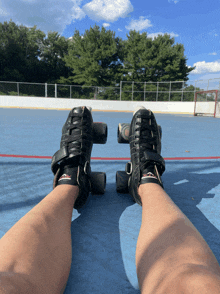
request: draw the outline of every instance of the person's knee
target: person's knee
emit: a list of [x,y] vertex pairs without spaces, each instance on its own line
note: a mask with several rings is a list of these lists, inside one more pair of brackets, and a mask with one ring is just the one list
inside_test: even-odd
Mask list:
[[177,273],[177,274],[172,276],[172,278],[164,282],[164,284],[160,289],[157,294],[161,294],[170,293],[175,294],[182,293],[191,294],[189,293],[200,294],[204,294],[209,293],[216,294],[220,294],[220,275],[207,267],[202,265],[198,265],[194,264],[196,265],[191,265],[183,266],[182,270]]
[[220,292],[220,275],[216,273],[211,269],[208,268],[204,266],[196,266],[198,267],[193,267],[188,269],[187,271],[183,273],[182,277],[182,285],[186,291],[189,290],[189,293],[196,293],[194,294],[201,293],[199,294],[206,293],[219,294]]

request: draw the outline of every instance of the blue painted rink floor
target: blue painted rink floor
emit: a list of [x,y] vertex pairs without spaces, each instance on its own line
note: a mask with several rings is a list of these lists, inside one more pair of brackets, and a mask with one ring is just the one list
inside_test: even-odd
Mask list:
[[[74,293],[78,294],[85,293],[122,293],[128,294],[139,293],[135,264],[135,252],[137,239],[141,223],[142,208],[133,201],[130,196],[116,193],[115,174],[117,170],[124,170],[126,161],[99,161],[91,162],[93,171],[105,171],[107,175],[106,193],[102,196],[90,196],[88,203],[80,212],[73,210],[72,233],[72,245],[73,251],[71,271],[65,294]],[[204,160],[166,160],[166,170],[162,177],[166,191],[172,199],[196,227],[208,244],[219,262],[220,258],[220,159],[206,159]],[[52,189],[53,174],[50,169],[50,159],[29,159],[0,157],[0,237],[4,235],[16,222],[48,194]],[[1,126],[0,139],[0,154],[6,154],[52,156],[59,148],[62,127],[66,120],[69,111],[14,109],[0,109],[0,122]],[[207,117],[195,117],[188,115],[181,115],[159,114],[155,113],[157,121],[162,127],[162,154],[163,158],[178,157],[215,157],[220,156],[220,142],[219,137],[220,119]],[[129,157],[129,145],[117,144],[117,127],[120,122],[130,123],[133,113],[93,112],[93,121],[104,122],[108,123],[108,140],[106,145],[94,145],[92,157]]]

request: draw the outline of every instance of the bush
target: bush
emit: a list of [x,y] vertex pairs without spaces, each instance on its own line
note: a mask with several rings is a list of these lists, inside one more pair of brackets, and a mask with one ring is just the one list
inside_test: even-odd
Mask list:
[[7,95],[16,96],[18,96],[18,92],[12,91],[10,91],[10,93],[9,91]]

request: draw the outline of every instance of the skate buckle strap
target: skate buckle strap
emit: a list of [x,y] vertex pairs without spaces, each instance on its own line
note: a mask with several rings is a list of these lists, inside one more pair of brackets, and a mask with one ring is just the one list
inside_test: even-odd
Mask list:
[[[59,163],[64,159],[70,158],[69,153],[67,147],[63,147],[55,153],[52,158],[51,169],[54,174],[56,173],[59,167]],[[90,164],[89,161],[84,162],[82,159],[82,157],[80,157],[79,164],[83,166],[84,172],[84,173],[89,175],[91,172]]]
[[58,163],[62,160],[69,157],[69,153],[67,147],[63,147],[55,153],[52,158],[51,169],[54,174],[55,174],[58,169],[59,165]]
[[149,162],[154,163],[159,169],[161,174],[162,176],[162,174],[165,170],[165,162],[162,156],[157,153],[156,153],[149,151],[144,151],[144,159],[146,160],[144,164],[144,165]]
[[[154,164],[157,165],[157,166],[159,170],[161,176],[165,170],[165,162],[162,156],[161,156],[157,153],[152,152],[148,151],[144,151],[144,161],[143,165],[145,165],[149,162]],[[125,170],[128,175],[131,175],[133,171],[132,162],[127,162],[126,165]]]

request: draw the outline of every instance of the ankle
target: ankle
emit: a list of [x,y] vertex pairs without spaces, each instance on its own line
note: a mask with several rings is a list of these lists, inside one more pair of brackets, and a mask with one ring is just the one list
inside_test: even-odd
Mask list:
[[68,207],[72,207],[72,209],[73,209],[78,198],[79,194],[79,187],[66,184],[67,185],[63,184],[64,185],[59,185],[55,187],[53,191],[56,199],[58,199],[53,201],[59,201],[65,205],[68,204]]
[[143,183],[145,184],[140,184],[140,186],[138,188],[138,193],[141,199],[142,202],[142,204],[144,199],[148,198],[148,196],[152,197],[153,194],[158,193],[164,192],[163,188],[158,184],[154,183]]
[[151,164],[151,165],[146,166],[141,172],[141,179],[140,184],[152,183],[160,185],[163,189],[163,184],[159,173],[156,165]]
[[64,194],[73,198],[74,198],[74,202],[77,198],[79,193],[79,187],[75,185],[76,186],[67,184],[61,184],[63,185],[59,185],[54,188],[58,193],[62,193],[62,195]]

